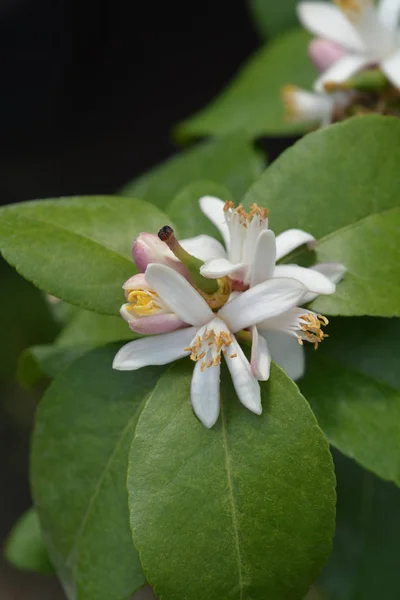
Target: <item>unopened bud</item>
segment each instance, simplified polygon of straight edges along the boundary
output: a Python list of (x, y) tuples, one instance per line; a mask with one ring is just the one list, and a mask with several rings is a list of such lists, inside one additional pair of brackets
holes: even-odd
[(329, 68), (345, 55), (345, 50), (339, 45), (332, 41), (320, 38), (316, 38), (311, 41), (308, 47), (308, 53), (311, 60), (318, 71), (323, 72)]

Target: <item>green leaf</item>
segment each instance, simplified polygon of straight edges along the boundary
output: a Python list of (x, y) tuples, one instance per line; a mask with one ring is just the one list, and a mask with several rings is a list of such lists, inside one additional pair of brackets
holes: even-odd
[(5, 558), (15, 567), (22, 570), (44, 573), (52, 573), (53, 569), (50, 563), (46, 547), (43, 538), (37, 513), (35, 509), (31, 508), (22, 515), (9, 535), (4, 550)]
[(270, 226), (277, 233), (290, 228), (299, 228), (311, 233), (318, 239), (364, 218), (399, 206), (398, 188), (396, 183), (400, 158), (400, 119), (373, 115), (354, 118), (306, 136), (282, 154), (250, 189), (243, 203), (248, 207), (254, 202), (269, 208)]
[(79, 357), (83, 355), (94, 347), (92, 344), (81, 344), (76, 346), (68, 347), (59, 346), (56, 344), (49, 344), (47, 345), (38, 345), (29, 347), (20, 355), (18, 363), (18, 380), (21, 385), (27, 388), (31, 388), (37, 386), (45, 378), (53, 379)]
[(331, 600), (374, 600), (381, 598), (388, 600), (397, 600), (400, 596), (400, 582), (398, 574), (398, 541), (400, 534), (400, 518), (399, 513), (400, 491), (391, 484), (382, 481), (360, 468), (353, 462), (338, 455), (334, 457), (337, 479), (338, 504), (337, 509), (337, 526), (332, 555), (317, 584), (323, 598), (327, 597)]
[(237, 133), (219, 139), (202, 143), (178, 155), (174, 156), (127, 185), (121, 191), (121, 195), (141, 198), (165, 209), (181, 189), (196, 180), (211, 180), (228, 188), (236, 200), (240, 200), (249, 187), (260, 174), (265, 166), (265, 159), (253, 146), (243, 134)]
[(128, 478), (129, 499), (134, 542), (140, 552), (143, 567), (157, 594), (166, 600), (217, 600), (223, 599), (280, 600), (299, 599), (305, 593), (329, 555), (334, 525), (335, 491), (331, 457), (325, 440), (307, 404), (295, 385), (274, 365), (270, 382), (263, 387), (264, 415), (256, 416), (241, 406), (227, 377), (223, 381), (220, 419), (212, 430), (205, 429), (193, 414), (189, 398), (192, 367), (181, 362), (163, 376), (145, 406), (138, 423), (131, 451)]
[(0, 357), (0, 381), (9, 381), (14, 379), (17, 366), (18, 356), (25, 347), (35, 343), (47, 343), (52, 341), (58, 332), (58, 328), (41, 293), (21, 277), (0, 258), (0, 286), (1, 290), (0, 299), (0, 328), (1, 334)]
[(330, 337), (320, 346), (317, 352), (311, 351), (308, 356), (306, 375), (300, 382), (301, 390), (309, 401), (321, 427), (332, 445), (348, 456), (356, 459), (358, 463), (385, 479), (400, 485), (400, 375), (398, 367), (398, 358), (400, 351), (400, 319), (361, 318), (357, 319), (335, 318), (328, 327)]
[(345, 265), (347, 269), (343, 282), (338, 285), (336, 293), (330, 296), (320, 296), (311, 304), (314, 310), (330, 315), (359, 316), (365, 315), (376, 316), (400, 316), (400, 207), (373, 215), (334, 233), (324, 238), (317, 244), (316, 251), (317, 262), (327, 262), (334, 261)]
[(28, 202), (16, 205), (10, 205), (0, 209), (0, 250), (7, 261), (14, 266), (26, 278), (42, 289), (69, 302), (101, 313), (118, 314), (123, 298), (121, 287), (124, 281), (135, 272), (131, 251), (133, 240), (142, 231), (156, 231), (169, 220), (158, 208), (139, 200), (118, 197), (94, 196)]
[(133, 546), (129, 526), (126, 485), (126, 474), (128, 453), (137, 419), (146, 397), (151, 395), (162, 369), (150, 368), (134, 372), (118, 372), (112, 370), (112, 360), (119, 346), (110, 346), (95, 350), (79, 359), (59, 375), (49, 388), (40, 404), (34, 433), (32, 455), (32, 481), (33, 493), (52, 561), (70, 598), (80, 600), (107, 600), (127, 598), (145, 583), (138, 556)]
[(262, 39), (266, 39), (275, 36), (280, 33), (289, 28), (295, 26), (298, 22), (296, 14), (296, 10), (297, 0), (282, 0), (279, 2), (271, 2), (271, 0), (249, 0), (249, 9), (254, 21), (254, 23)]
[(203, 181), (198, 181), (190, 184), (178, 193), (168, 208), (168, 212), (173, 220), (177, 225), (181, 234), (182, 238), (193, 237), (202, 234), (207, 234), (221, 240), (221, 236), (218, 230), (205, 215), (200, 211), (199, 200), (202, 196), (209, 195), (218, 197), (224, 200), (232, 200), (232, 196), (228, 190), (219, 184), (213, 182)]
[(236, 77), (220, 95), (208, 106), (176, 127), (176, 135), (182, 139), (199, 136), (218, 135), (236, 131), (244, 131), (251, 137), (267, 135), (284, 135), (305, 131), (304, 124), (286, 122), (284, 115), (284, 108), (281, 98), (281, 88), (288, 84), (309, 88), (317, 75), (307, 55), (307, 48), (310, 38), (308, 34), (301, 30), (294, 30), (281, 36), (257, 52), (242, 68)]

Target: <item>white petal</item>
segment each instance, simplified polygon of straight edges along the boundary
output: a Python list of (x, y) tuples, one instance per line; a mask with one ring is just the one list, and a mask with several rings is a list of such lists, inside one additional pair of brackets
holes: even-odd
[(400, 0), (380, 0), (378, 8), (378, 14), (380, 22), (390, 31), (395, 31), (398, 25), (400, 14)]
[(360, 36), (356, 30), (344, 15), (339, 8), (328, 2), (299, 2), (297, 11), (299, 19), (304, 27), (317, 36), (331, 40), (348, 49), (361, 52), (365, 50), (365, 45)]
[(327, 83), (341, 83), (345, 81), (372, 62), (371, 59), (364, 56), (346, 55), (338, 61), (318, 78), (314, 85), (314, 89), (318, 92), (323, 92), (325, 89), (324, 85)]
[(147, 267), (145, 275), (147, 282), (151, 285), (152, 289), (158, 293), (162, 300), (181, 320), (192, 325), (202, 325), (209, 320), (213, 318), (213, 313), (205, 301), (183, 276), (165, 265), (157, 264), (151, 264)]
[(225, 220), (224, 207), (225, 203), (220, 199), (210, 196), (204, 196), (199, 201), (201, 210), (207, 217), (217, 228), (220, 232), (224, 240), (227, 250), (229, 249), (230, 239), (229, 230)]
[(219, 415), (220, 405), (219, 391), (220, 385), (220, 365), (212, 366), (201, 371), (201, 361), (197, 361), (195, 366), (191, 384), (191, 402), (195, 413), (205, 427), (210, 428), (214, 425), (217, 420)]
[(249, 327), (269, 317), (277, 315), (294, 307), (306, 291), (305, 285), (294, 279), (286, 278), (282, 279), (274, 278), (260, 284), (244, 292), (222, 307), (217, 315), (228, 324), (231, 331), (235, 332), (241, 329)]
[[(315, 265), (310, 269), (317, 271), (321, 273), (331, 280), (336, 285), (342, 278), (346, 271), (346, 268), (342, 265), (338, 263), (323, 263)], [(318, 294), (311, 292), (307, 292), (302, 299), (301, 303), (304, 304), (310, 302), (318, 296)]]
[(152, 336), (130, 342), (122, 347), (115, 356), (113, 363), (113, 368), (117, 370), (136, 370), (143, 367), (151, 365), (161, 365), (166, 364), (190, 354), (190, 351), (183, 350), (189, 346), (198, 329), (194, 327), (190, 327), (170, 333)]
[(205, 277), (213, 279), (223, 277), (230, 274), (244, 266), (242, 263), (235, 264), (231, 262), (225, 258), (216, 258), (218, 259), (211, 260), (205, 263), (200, 269), (200, 273)]
[(232, 347), (237, 356), (233, 358), (225, 357), (232, 379), (235, 390), (241, 403), (251, 411), (257, 414), (262, 414), (261, 395), (259, 383), (252, 373), (249, 363), (235, 337), (232, 335)]
[(276, 251), (277, 253), (276, 260), (278, 260), (285, 256), (290, 252), (299, 247), (307, 243), (308, 248), (312, 248), (315, 244), (315, 238), (310, 234), (299, 229), (290, 229), (283, 232), (276, 237)]
[(182, 240), (180, 240), (181, 246), (190, 254), (203, 261), (208, 261), (217, 258), (226, 257), (226, 252), (221, 243), (211, 236), (205, 235), (199, 235), (199, 236)]
[(265, 381), (269, 379), (271, 358), (266, 340), (258, 331), (256, 326), (251, 327), (252, 336), (251, 359), (251, 370), (255, 377), (259, 380)]
[(288, 334), (280, 332), (268, 332), (266, 335), (268, 346), (270, 350), (272, 358), (292, 379), (297, 380), (304, 374), (305, 365), (304, 354), (304, 350), (302, 345), (300, 345), (297, 338)]
[(385, 74), (389, 80), (395, 87), (400, 88), (400, 49), (382, 61), (380, 65), (382, 70)]
[(336, 288), (334, 283), (322, 273), (315, 270), (294, 265), (277, 265), (274, 272), (274, 277), (282, 278), (286, 277), (298, 280), (310, 291), (320, 294), (330, 294), (334, 293)]
[(282, 88), (281, 93), (282, 98), (285, 108), (285, 116), (289, 122), (321, 122), (328, 125), (332, 120), (334, 105), (333, 95), (313, 93), (293, 85), (287, 85)]
[(274, 271), (276, 260), (276, 242), (274, 233), (270, 230), (264, 230), (259, 234), (256, 245), (254, 259), (251, 268), (251, 276), (250, 287), (253, 287), (258, 284), (271, 278)]

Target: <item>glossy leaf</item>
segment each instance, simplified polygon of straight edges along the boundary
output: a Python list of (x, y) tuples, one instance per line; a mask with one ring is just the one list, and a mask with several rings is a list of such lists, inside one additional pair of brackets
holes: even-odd
[(325, 441), (306, 402), (292, 382), (277, 367), (273, 368), (270, 382), (264, 386), (263, 397), (264, 413), (258, 417), (241, 406), (227, 377), (223, 378), (221, 416), (212, 430), (205, 429), (193, 414), (189, 398), (192, 366), (181, 362), (164, 375), (146, 405), (139, 420), (131, 449), (128, 482), (133, 537), (149, 580), (155, 587), (155, 593), (166, 600), (270, 599), (275, 600), (299, 599), (303, 596), (328, 557), (334, 525), (335, 492), (331, 458)]
[(301, 30), (295, 30), (284, 34), (259, 50), (241, 69), (237, 76), (219, 96), (208, 106), (176, 127), (176, 135), (184, 139), (197, 136), (218, 135), (240, 130), (247, 133), (249, 137), (268, 135), (284, 135), (305, 131), (304, 124), (289, 123), (285, 118), (281, 94), (282, 87), (288, 84), (293, 84), (301, 87), (310, 88), (316, 76), (316, 72), (307, 55), (307, 48), (310, 38), (308, 34)]
[(8, 562), (18, 569), (42, 573), (52, 573), (53, 569), (50, 563), (46, 547), (43, 538), (36, 509), (31, 508), (22, 515), (11, 532), (6, 542), (4, 550), (4, 555)]
[(271, 2), (271, 0), (248, 0), (250, 12), (253, 18), (254, 24), (262, 39), (267, 39), (273, 37), (291, 27), (295, 26), (298, 22), (296, 14), (296, 6), (299, 0), (283, 0), (279, 2)]
[(228, 190), (219, 184), (209, 181), (198, 181), (190, 184), (180, 191), (169, 206), (168, 211), (172, 219), (177, 225), (182, 238), (193, 237), (202, 234), (207, 234), (215, 238), (221, 239), (220, 233), (207, 217), (201, 211), (199, 205), (199, 200), (202, 196), (209, 195), (218, 197), (225, 200), (232, 200), (232, 196)]
[(400, 208), (373, 215), (322, 239), (316, 247), (317, 262), (327, 262), (334, 261), (345, 265), (347, 269), (343, 282), (337, 286), (337, 292), (331, 296), (321, 296), (311, 305), (314, 310), (330, 315), (400, 316)]
[(277, 233), (290, 228), (299, 228), (311, 233), (318, 239), (367, 217), (399, 206), (397, 180), (398, 166), (400, 162), (400, 119), (375, 115), (355, 118), (308, 135), (284, 152), (264, 173), (246, 194), (244, 205), (249, 206), (255, 202), (269, 209), (270, 227)]
[(168, 206), (181, 189), (197, 180), (210, 180), (228, 188), (236, 200), (240, 200), (250, 186), (259, 176), (265, 166), (265, 159), (242, 134), (238, 133), (215, 140), (202, 143), (179, 154), (174, 156), (127, 185), (121, 191), (122, 195), (141, 198), (167, 210)]
[(329, 337), (319, 348), (317, 352), (309, 351), (305, 378), (300, 381), (300, 385), (330, 443), (342, 452), (381, 477), (400, 485), (400, 455), (398, 450), (400, 443), (400, 375), (398, 365), (400, 349), (400, 319), (378, 319), (366, 318), (358, 319), (336, 318), (328, 325)]
[(95, 350), (75, 362), (58, 377), (48, 389), (39, 407), (33, 441), (32, 460), (32, 479), (33, 493), (51, 558), (59, 576), (70, 598), (81, 600), (105, 600), (127, 598), (145, 583), (138, 556), (133, 546), (129, 528), (126, 485), (126, 473), (128, 453), (135, 426), (144, 401), (151, 394), (162, 369), (152, 368), (123, 373), (111, 370), (112, 361), (118, 347), (113, 345)]
[(8, 262), (16, 267), (17, 271), (40, 288), (71, 303), (102, 313), (117, 314), (123, 299), (121, 288), (123, 283), (135, 270), (131, 257), (132, 241), (142, 231), (156, 231), (165, 224), (167, 217), (154, 206), (135, 199), (103, 196), (92, 196), (28, 202), (23, 204), (6, 206), (0, 210), (0, 250)]
[(400, 502), (400, 491), (391, 484), (382, 481), (359, 467), (354, 462), (336, 454), (335, 459), (338, 498), (337, 513), (337, 525), (332, 556), (317, 583), (317, 588), (320, 592), (320, 597), (332, 600), (375, 600), (380, 597), (389, 600), (397, 600), (400, 595), (400, 581), (398, 575), (398, 539), (400, 535), (400, 520), (398, 507)]

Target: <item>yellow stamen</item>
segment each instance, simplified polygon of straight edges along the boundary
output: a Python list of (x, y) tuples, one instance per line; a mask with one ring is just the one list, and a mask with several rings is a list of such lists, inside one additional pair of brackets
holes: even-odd
[(250, 211), (249, 213), (244, 210), (242, 204), (240, 204), (235, 208), (234, 202), (226, 201), (224, 206), (224, 212), (227, 212), (229, 210), (234, 210), (239, 217), (241, 224), (246, 228), (248, 224), (253, 218), (253, 217), (258, 216), (263, 220), (267, 219), (268, 213), (268, 209), (264, 207), (260, 207), (255, 203), (250, 207)]
[(359, 18), (362, 13), (363, 9), (371, 4), (371, 0), (334, 0), (334, 2), (352, 22), (357, 21), (358, 17)]
[[(329, 335), (322, 331), (322, 326), (326, 326), (329, 322), (325, 316), (321, 315), (315, 315), (311, 313), (301, 315), (301, 320), (304, 324), (301, 325), (300, 328), (306, 340), (314, 344), (314, 348), (317, 349), (319, 344)], [(298, 336), (299, 342), (302, 346), (303, 342), (302, 336)]]
[[(207, 329), (202, 337), (197, 336), (192, 346), (184, 349), (187, 352), (191, 352), (190, 359), (196, 362), (205, 358), (207, 359), (201, 362), (200, 370), (203, 372), (205, 368), (209, 368), (212, 366), (218, 366), (221, 361), (221, 353), (224, 353), (227, 357), (227, 353), (226, 349), (232, 344), (232, 339), (228, 331), (221, 331), (217, 334), (211, 329)], [(238, 354), (232, 353), (229, 358), (235, 358)]]
[(162, 307), (158, 300), (158, 295), (154, 292), (147, 290), (134, 290), (128, 293), (128, 300), (129, 304), (126, 309), (138, 316), (148, 316), (158, 312), (162, 309)]

